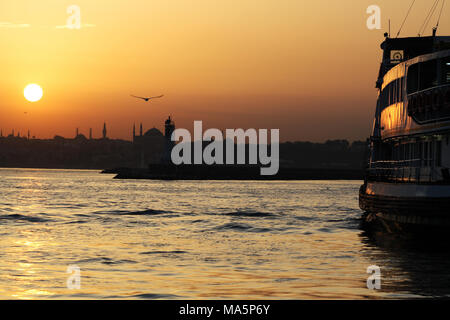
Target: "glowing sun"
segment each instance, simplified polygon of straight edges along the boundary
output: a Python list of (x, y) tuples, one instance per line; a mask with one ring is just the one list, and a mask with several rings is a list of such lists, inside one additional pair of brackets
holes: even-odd
[(43, 91), (42, 89), (39, 85), (35, 84), (30, 84), (26, 86), (24, 90), (24, 96), (26, 99), (27, 100), (31, 102), (36, 102), (40, 100), (41, 99), (43, 95)]

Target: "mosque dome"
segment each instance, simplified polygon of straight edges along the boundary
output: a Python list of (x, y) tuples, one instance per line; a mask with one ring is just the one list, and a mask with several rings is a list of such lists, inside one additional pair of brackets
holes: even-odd
[(161, 131), (156, 128), (153, 128), (149, 130), (145, 133), (146, 138), (147, 137), (162, 137), (163, 135)]
[(78, 140), (84, 141), (88, 139), (82, 134), (78, 134), (75, 139)]

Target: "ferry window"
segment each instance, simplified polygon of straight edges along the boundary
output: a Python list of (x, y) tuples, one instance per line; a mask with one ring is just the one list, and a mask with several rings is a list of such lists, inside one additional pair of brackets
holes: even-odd
[(386, 106), (390, 105), (390, 92), (391, 92), (390, 88), (390, 84), (385, 88), (386, 94)]
[(389, 89), (389, 105), (393, 104), (393, 89), (394, 89), (392, 84), (394, 83), (391, 83), (388, 85)]
[[(416, 141), (417, 142), (413, 143), (413, 148), (412, 159), (415, 160), (419, 159), (420, 157), (419, 143)], [(417, 162), (413, 162), (416, 164), (417, 164)]]
[(389, 87), (389, 101), (388, 105), (391, 105), (393, 102), (393, 87), (391, 82), (388, 87)]
[(420, 71), (421, 80), (420, 83), (420, 90), (424, 90), (438, 85), (437, 66), (437, 60), (430, 60), (432, 61), (428, 61), (421, 64)]
[(390, 94), (388, 94), (389, 98), (389, 103), (388, 103), (389, 105), (392, 104), (392, 95), (393, 87), (392, 89), (392, 84), (393, 83), (389, 84), (388, 89), (389, 87), (388, 91), (389, 89), (388, 93)]
[(407, 93), (410, 94), (415, 92), (418, 91), (419, 85), (419, 65), (417, 64), (413, 64), (415, 65), (411, 65), (408, 69), (407, 82)]
[(407, 145), (406, 143), (405, 150), (405, 160), (410, 160), (410, 146), (412, 146), (408, 143)]
[(433, 164), (434, 156), (435, 146), (435, 142), (432, 141), (428, 144), (430, 144), (429, 151), (429, 166), (433, 166), (434, 162)]
[(402, 103), (403, 99), (403, 92), (404, 82), (404, 78), (403, 76), (400, 80), (399, 97), (399, 101), (401, 101)]
[(390, 84), (390, 105), (391, 105), (395, 103), (395, 81)]
[(389, 104), (389, 86), (387, 86), (383, 91), (383, 103), (384, 107), (388, 106)]
[(423, 153), (422, 146), (422, 142), (420, 141), (418, 141), (416, 145), (416, 159), (419, 160), (419, 166), (422, 166)]
[(416, 153), (415, 159), (419, 160), (422, 159), (422, 153), (421, 142), (419, 141), (417, 142), (416, 143), (415, 149)]
[(450, 57), (447, 57), (447, 58), (443, 60), (443, 78), (444, 76), (443, 83), (445, 84), (449, 84), (450, 82)]
[(428, 142), (423, 142), (423, 151), (422, 156), (423, 162), (423, 166), (426, 167), (428, 166)]
[(442, 165), (442, 160), (441, 162), (442, 154), (442, 141), (436, 141), (436, 166), (439, 167)]
[(395, 83), (395, 102), (399, 102), (400, 99), (399, 98), (400, 87), (399, 82), (400, 79), (397, 79)]
[(393, 103), (397, 103), (398, 101), (398, 79), (393, 82)]

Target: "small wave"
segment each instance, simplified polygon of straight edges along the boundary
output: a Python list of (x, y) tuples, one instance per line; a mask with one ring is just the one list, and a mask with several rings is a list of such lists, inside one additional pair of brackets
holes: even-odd
[(106, 214), (115, 215), (152, 215), (171, 214), (175, 212), (160, 210), (146, 209), (148, 210), (138, 211), (119, 210), (105, 211), (97, 211), (93, 213), (96, 214), (101, 214), (108, 215)]
[(310, 221), (317, 220), (317, 218), (304, 216), (295, 216), (294, 219), (302, 221)]
[(236, 211), (234, 212), (224, 213), (224, 215), (238, 217), (272, 217), (276, 216), (275, 214), (266, 212), (250, 211)]
[(91, 217), (91, 215), (85, 214), (74, 214), (74, 216), (81, 217)]
[(329, 228), (324, 227), (317, 230), (317, 231), (325, 233), (333, 233), (334, 231)]
[(337, 219), (330, 219), (326, 221), (326, 222), (334, 224), (334, 228), (349, 229), (358, 229), (360, 225), (361, 221), (361, 217), (345, 217), (347, 218)]
[(354, 212), (359, 212), (359, 209), (357, 209), (350, 207), (336, 206), (335, 209), (335, 211), (343, 213)]
[(89, 206), (85, 204), (81, 204), (59, 203), (60, 204), (56, 204), (52, 205), (52, 208), (67, 209), (72, 209), (85, 208)]
[(222, 225), (215, 228), (213, 229), (222, 230), (248, 230), (252, 228), (250, 225), (241, 223), (228, 223), (223, 225)]
[(99, 257), (95, 258), (89, 258), (76, 261), (77, 264), (88, 263), (93, 263), (97, 262), (108, 265), (113, 265), (127, 263), (136, 263), (136, 261), (130, 260), (114, 260), (110, 258), (106, 257)]
[(76, 221), (71, 221), (64, 223), (67, 224), (82, 224), (90, 222), (86, 220), (74, 220)]
[(153, 300), (164, 299), (162, 300), (176, 299), (180, 298), (180, 296), (169, 294), (150, 294), (152, 293), (137, 294), (112, 295), (103, 296), (105, 295), (85, 293), (76, 293), (69, 295), (51, 295), (45, 296), (46, 298), (57, 299), (59, 300), (64, 299), (71, 299), (75, 298), (80, 299), (94, 299), (101, 300), (99, 299), (108, 300), (115, 300), (132, 299)]
[(36, 223), (50, 222), (51, 220), (38, 217), (34, 216), (28, 216), (17, 214), (11, 214), (9, 215), (2, 215), (0, 216), (0, 220), (19, 221), (31, 222)]
[(141, 299), (149, 300), (164, 299), (174, 299), (179, 298), (179, 296), (170, 294), (154, 294), (149, 293), (145, 294), (140, 294), (129, 296), (130, 298)]
[(276, 282), (287, 282), (299, 280), (295, 278), (279, 278), (274, 280)]
[(339, 256), (335, 256), (332, 258), (339, 259), (354, 259), (354, 256), (350, 255), (341, 255)]
[(170, 254), (183, 254), (187, 253), (186, 251), (178, 250), (175, 250), (171, 251), (154, 251), (142, 252), (139, 254), (145, 255), (160, 254), (165, 255)]
[(224, 231), (230, 231), (228, 230), (237, 231), (253, 232), (258, 233), (270, 232), (274, 231), (272, 229), (264, 228), (258, 228), (248, 225), (249, 224), (231, 222), (214, 228), (213, 230)]

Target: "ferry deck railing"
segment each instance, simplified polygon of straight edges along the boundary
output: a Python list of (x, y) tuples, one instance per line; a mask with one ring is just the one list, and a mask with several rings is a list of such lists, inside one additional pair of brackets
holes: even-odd
[(366, 172), (366, 179), (371, 181), (386, 182), (392, 182), (423, 183), (450, 183), (450, 179), (449, 168), (432, 165), (423, 165), (429, 160), (417, 159), (413, 159), (411, 160), (385, 161), (372, 162)]

